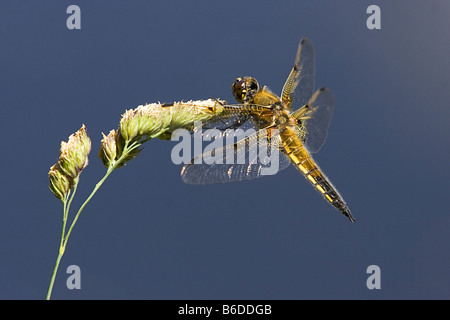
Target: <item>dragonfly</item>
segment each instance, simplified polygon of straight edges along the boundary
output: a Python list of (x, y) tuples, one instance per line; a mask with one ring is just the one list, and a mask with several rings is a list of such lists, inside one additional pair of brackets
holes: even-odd
[[(282, 170), (293, 164), (313, 187), (318, 191), (329, 204), (338, 210), (352, 222), (355, 220), (348, 206), (341, 195), (310, 154), (319, 152), (326, 139), (334, 108), (334, 98), (330, 89), (323, 87), (314, 92), (315, 72), (315, 57), (313, 44), (309, 38), (302, 38), (298, 47), (294, 64), (279, 96), (274, 93), (266, 86), (260, 87), (258, 81), (252, 77), (238, 77), (232, 85), (232, 92), (238, 104), (228, 104), (223, 100), (207, 100), (209, 105), (203, 106), (202, 100), (194, 107), (192, 102), (186, 104), (176, 110), (189, 110), (189, 114), (202, 115), (204, 123), (223, 132), (244, 128), (254, 128), (255, 132), (237, 141), (196, 156), (181, 169), (181, 179), (185, 184), (202, 185), (257, 179), (264, 176), (263, 170), (268, 165), (255, 153), (246, 152), (246, 162), (228, 161), (231, 153), (232, 159), (236, 159), (240, 150), (258, 145), (265, 144), (265, 150), (275, 150), (279, 156), (278, 171)], [(162, 105), (162, 109), (175, 114), (174, 105)], [(172, 130), (167, 130), (164, 135), (169, 135)]]

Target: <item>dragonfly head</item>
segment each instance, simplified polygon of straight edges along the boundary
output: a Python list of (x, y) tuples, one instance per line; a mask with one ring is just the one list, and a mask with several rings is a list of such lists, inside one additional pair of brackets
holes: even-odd
[(259, 89), (259, 85), (256, 79), (255, 79), (251, 77), (245, 77), (241, 78), (237, 78), (233, 84), (232, 85), (232, 92), (236, 99), (239, 103), (248, 102), (252, 101), (255, 95), (258, 91)]

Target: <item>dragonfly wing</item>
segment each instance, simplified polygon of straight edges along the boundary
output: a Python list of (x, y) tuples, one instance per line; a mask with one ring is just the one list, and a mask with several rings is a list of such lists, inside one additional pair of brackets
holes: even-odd
[(274, 135), (270, 134), (268, 130), (263, 129), (247, 135), (244, 138), (240, 139), (235, 143), (228, 144), (223, 147), (210, 150), (205, 149), (204, 153), (193, 158), (189, 164), (185, 164), (181, 172), (181, 177), (184, 183), (188, 184), (201, 185), (239, 181), (256, 179), (265, 175), (275, 174), (289, 165), (290, 161), (284, 154), (279, 152), (279, 134)]
[(223, 111), (219, 113), (216, 117), (211, 118), (209, 121), (202, 123), (202, 129), (217, 129), (221, 131), (224, 131), (228, 129), (235, 129), (241, 127), (245, 123), (249, 121), (250, 114), (247, 109), (242, 105), (237, 104), (235, 105), (223, 105)]
[(229, 129), (234, 129), (232, 130), (241, 129), (246, 130), (251, 128), (256, 129), (260, 129), (267, 125), (259, 122), (258, 113), (255, 113), (255, 107), (259, 110), (266, 109), (270, 111), (270, 106), (251, 104), (231, 104), (229, 105), (223, 105), (222, 108), (223, 110), (214, 117), (203, 123), (201, 127), (203, 129), (217, 129), (224, 132)]
[(315, 67), (315, 59), (314, 48), (311, 40), (307, 38), (302, 38), (299, 45), (294, 65), (284, 85), (281, 96), (283, 101), (294, 110), (295, 110), (306, 104), (312, 95), (314, 91)]
[(306, 104), (301, 108), (293, 113), (292, 116), (296, 118), (298, 122), (298, 127), (297, 125), (298, 132), (310, 152), (314, 153), (319, 151), (326, 139), (334, 108), (334, 98), (332, 92), (328, 88), (322, 87), (315, 92)]

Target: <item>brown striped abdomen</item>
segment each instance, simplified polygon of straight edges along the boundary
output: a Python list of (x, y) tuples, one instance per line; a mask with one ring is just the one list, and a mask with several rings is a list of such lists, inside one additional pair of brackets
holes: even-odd
[(342, 197), (337, 190), (321, 170), (302, 143), (294, 128), (287, 126), (280, 134), (282, 145), (286, 153), (297, 169), (301, 171), (304, 176), (325, 199), (328, 202), (348, 218), (351, 222), (355, 221), (348, 207)]

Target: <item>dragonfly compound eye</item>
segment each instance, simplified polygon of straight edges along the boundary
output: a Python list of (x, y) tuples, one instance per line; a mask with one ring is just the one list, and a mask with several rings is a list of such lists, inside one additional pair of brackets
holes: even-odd
[(248, 102), (252, 100), (259, 89), (259, 85), (256, 79), (249, 77), (245, 77), (243, 78), (237, 78), (235, 82), (233, 83), (232, 88), (233, 94), (238, 102), (242, 103), (243, 102)]

